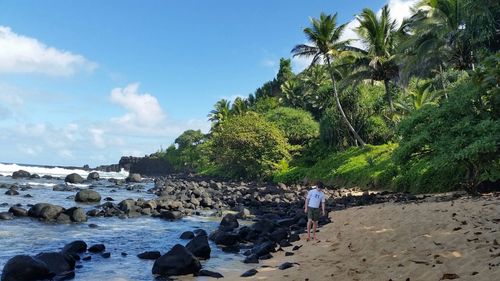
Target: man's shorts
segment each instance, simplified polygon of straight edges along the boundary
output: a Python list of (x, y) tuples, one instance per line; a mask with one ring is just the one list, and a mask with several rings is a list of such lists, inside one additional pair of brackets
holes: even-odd
[(318, 221), (320, 217), (320, 210), (321, 209), (317, 208), (308, 207), (307, 213), (308, 219), (312, 220), (313, 221)]

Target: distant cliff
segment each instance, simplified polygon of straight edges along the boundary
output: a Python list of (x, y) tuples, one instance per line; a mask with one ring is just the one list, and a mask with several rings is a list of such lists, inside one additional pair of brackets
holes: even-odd
[(117, 172), (123, 169), (132, 173), (138, 173), (144, 176), (156, 176), (167, 175), (173, 173), (173, 168), (167, 161), (160, 159), (148, 156), (142, 157), (124, 156), (119, 160), (118, 164), (107, 165), (103, 165), (96, 167), (96, 170), (110, 172), (112, 171)]

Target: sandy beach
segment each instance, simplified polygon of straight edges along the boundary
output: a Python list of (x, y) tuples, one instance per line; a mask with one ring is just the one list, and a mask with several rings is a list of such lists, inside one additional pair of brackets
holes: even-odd
[[(300, 241), (294, 243), (295, 251), (288, 247), (273, 254), (274, 258), (255, 266), (258, 271), (256, 275), (245, 278), (230, 274), (224, 279), (233, 280), (366, 280), (477, 280), (499, 280), (500, 252), (500, 198), (496, 195), (490, 194), (479, 198), (463, 197), (453, 201), (441, 202), (425, 202), (405, 204), (387, 203), (332, 212), (328, 215), (334, 222), (321, 228), (318, 237), (319, 241), (306, 242), (303, 234)], [(283, 270), (277, 268), (285, 262), (294, 263), (293, 267)], [(293, 256), (285, 256), (286, 252), (293, 253)]]

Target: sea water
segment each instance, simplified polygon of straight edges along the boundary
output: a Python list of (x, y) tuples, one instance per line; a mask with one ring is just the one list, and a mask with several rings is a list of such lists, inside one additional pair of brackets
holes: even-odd
[[(111, 258), (106, 259), (97, 254), (87, 254), (93, 257), (90, 261), (80, 261), (81, 268), (77, 268), (75, 280), (155, 280), (151, 272), (154, 261), (138, 259), (136, 255), (146, 251), (160, 251), (163, 255), (176, 244), (186, 245), (188, 241), (179, 239), (180, 234), (186, 230), (203, 229), (209, 233), (217, 228), (219, 221), (203, 216), (194, 216), (171, 222), (146, 216), (122, 219), (116, 217), (106, 218), (97, 218), (89, 217), (88, 222), (79, 224), (62, 224), (46, 223), (30, 218), (18, 218), (7, 221), (0, 220), (0, 270), (11, 257), (21, 254), (35, 255), (45, 251), (58, 251), (66, 244), (75, 240), (83, 240), (89, 245), (100, 243), (106, 245), (106, 252), (111, 252)], [(45, 202), (62, 206), (67, 208), (78, 206), (90, 211), (95, 204), (76, 203), (73, 198), (77, 191), (52, 191), (53, 186), (64, 184), (64, 177), (68, 174), (75, 172), (85, 178), (89, 172), (84, 170), (69, 170), (62, 168), (51, 168), (0, 164), (0, 184), (17, 184), (21, 186), (29, 185), (31, 189), (19, 190), (20, 195), (10, 196), (4, 194), (7, 189), (0, 189), (0, 204), (7, 203), (8, 206), (0, 207), (0, 212), (6, 211), (15, 203), (28, 210), (28, 205)], [(136, 199), (140, 198), (149, 199), (155, 198), (155, 195), (146, 191), (154, 186), (152, 182), (137, 184), (132, 190), (128, 190), (125, 185), (119, 186), (107, 180), (111, 178), (122, 179), (128, 175), (124, 172), (116, 173), (99, 172), (102, 180), (74, 186), (83, 189), (90, 187), (101, 194), (101, 198), (112, 197), (116, 203), (128, 198)], [(250, 267), (242, 263), (244, 257), (240, 254), (225, 253), (210, 241), (212, 251), (210, 260), (202, 262), (203, 268), (223, 272), (235, 271), (241, 273)], [(60, 177), (53, 179), (11, 179), (11, 173), (20, 169), (36, 174)], [(90, 228), (88, 224), (96, 224), (97, 228)], [(30, 193), (30, 199), (23, 196)]]

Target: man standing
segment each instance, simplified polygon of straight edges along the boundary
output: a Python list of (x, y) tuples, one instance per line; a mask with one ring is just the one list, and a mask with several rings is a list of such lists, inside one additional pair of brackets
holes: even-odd
[(305, 202), (304, 210), (307, 214), (308, 218), (307, 229), (307, 242), (312, 238), (310, 236), (311, 224), (313, 224), (313, 239), (316, 240), (316, 231), (320, 214), (320, 210), (319, 208), (321, 203), (321, 215), (325, 216), (325, 196), (322, 190), (323, 188), (323, 183), (319, 181), (316, 186), (316, 188), (311, 189), (308, 193)]

